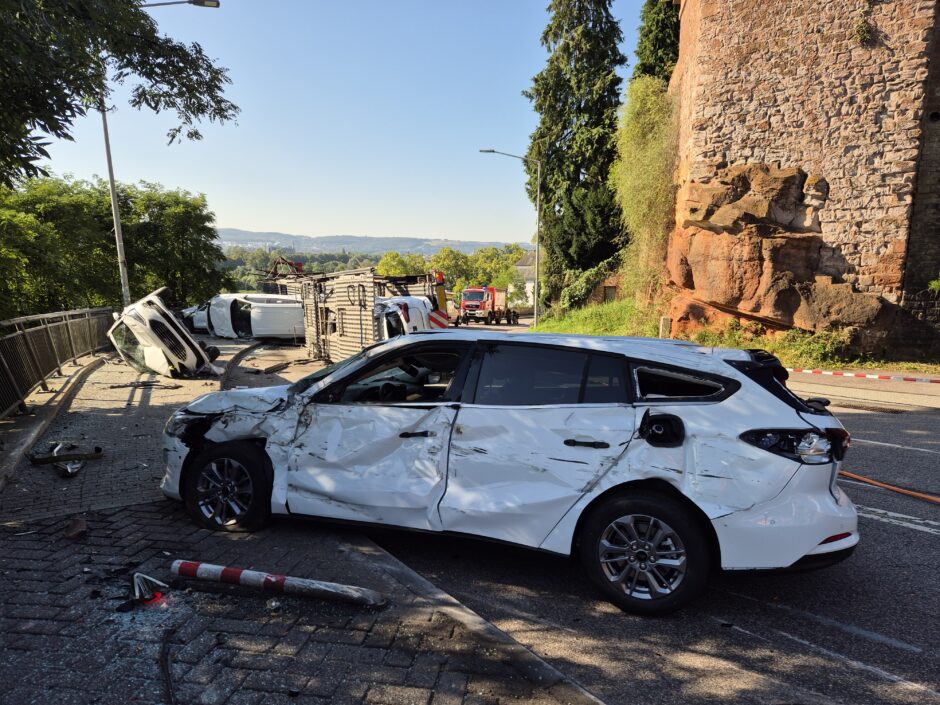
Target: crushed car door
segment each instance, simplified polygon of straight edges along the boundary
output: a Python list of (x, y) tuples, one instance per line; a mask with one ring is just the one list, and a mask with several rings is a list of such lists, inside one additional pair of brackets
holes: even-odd
[(461, 364), (470, 345), (436, 344), (402, 346), (321, 392), (304, 411), (288, 464), (287, 501), (290, 512), (432, 530), (441, 529), (437, 506), (445, 490), (448, 443), (456, 412), (453, 400), (467, 371)]
[(476, 534), (537, 547), (565, 513), (624, 454), (633, 435), (635, 412), (630, 404), (627, 365), (624, 357), (579, 350), (509, 343), (483, 345), (468, 384), (469, 395), (461, 405), (451, 438), (447, 491), (439, 507), (444, 530)]

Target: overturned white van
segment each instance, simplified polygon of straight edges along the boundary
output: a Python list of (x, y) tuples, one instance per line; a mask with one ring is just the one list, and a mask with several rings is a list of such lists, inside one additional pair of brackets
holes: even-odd
[(304, 318), (303, 307), (299, 297), (283, 295), (256, 293), (244, 294), (220, 294), (212, 298), (208, 306), (207, 326), (210, 333), (218, 337), (227, 338), (272, 338), (304, 341)]

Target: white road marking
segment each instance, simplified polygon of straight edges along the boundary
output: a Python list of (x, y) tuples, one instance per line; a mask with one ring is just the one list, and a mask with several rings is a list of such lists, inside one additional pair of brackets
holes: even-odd
[(889, 447), (926, 453), (940, 455), (940, 451), (896, 444), (884, 442), (875, 441), (853, 437), (852, 439), (852, 443), (856, 442)]
[(782, 631), (776, 630), (778, 634), (829, 657), (843, 662), (857, 669), (871, 673), (891, 682), (897, 683), (902, 687), (915, 690), (940, 697), (940, 693), (918, 683), (912, 682), (884, 670), (848, 657)]
[(783, 604), (766, 602), (757, 598), (727, 590), (723, 590), (725, 593), (754, 602), (758, 603), (764, 606), (783, 611), (814, 621), (821, 624), (839, 629), (853, 635), (913, 653), (923, 653), (921, 648), (879, 633), (848, 624), (843, 623), (831, 618), (816, 614), (798, 608)]
[(729, 620), (711, 615), (705, 615), (711, 620), (723, 626), (727, 625), (731, 629), (768, 643), (774, 643), (769, 639), (767, 638), (745, 629), (734, 624)]
[(861, 505), (855, 505), (859, 516), (876, 520), (886, 523), (900, 526), (940, 536), (940, 522), (938, 522)]

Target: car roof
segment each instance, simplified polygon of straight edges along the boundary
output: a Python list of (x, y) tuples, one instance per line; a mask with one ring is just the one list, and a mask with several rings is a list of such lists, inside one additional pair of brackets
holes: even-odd
[(425, 341), (446, 336), (452, 340), (510, 342), (579, 348), (620, 354), (630, 357), (668, 364), (693, 367), (704, 371), (729, 372), (729, 367), (724, 364), (724, 360), (750, 360), (750, 355), (747, 351), (735, 349), (705, 347), (689, 341), (641, 337), (576, 335), (572, 334), (504, 332), (492, 329), (467, 327), (462, 329), (451, 329), (436, 331), (421, 331), (402, 336), (400, 344), (404, 344)]

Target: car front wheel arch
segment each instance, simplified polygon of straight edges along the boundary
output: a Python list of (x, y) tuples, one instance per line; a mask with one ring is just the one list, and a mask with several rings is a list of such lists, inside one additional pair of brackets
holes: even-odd
[(702, 509), (671, 484), (663, 480), (653, 479), (646, 479), (624, 483), (611, 488), (594, 498), (579, 516), (573, 537), (570, 555), (573, 559), (579, 555), (581, 537), (586, 520), (593, 511), (610, 500), (620, 496), (630, 496), (639, 492), (650, 492), (662, 494), (679, 502), (689, 511), (701, 528), (707, 540), (713, 570), (721, 566), (720, 544), (713, 525)]

